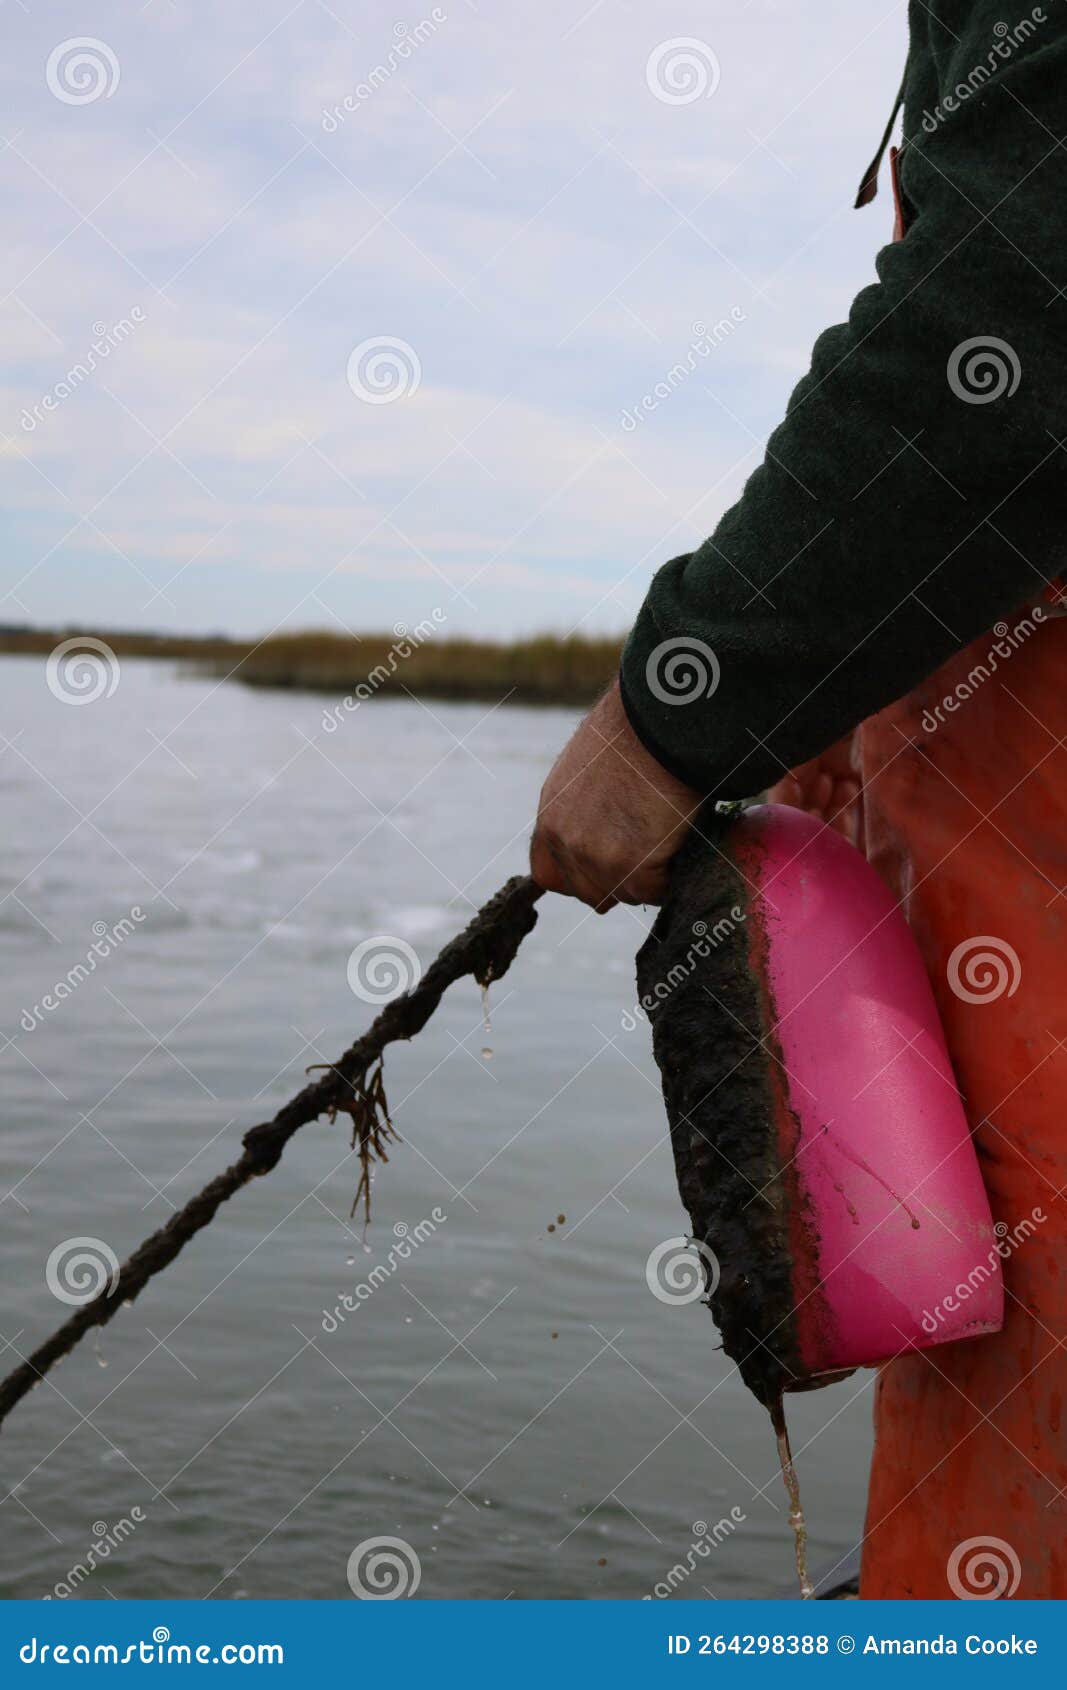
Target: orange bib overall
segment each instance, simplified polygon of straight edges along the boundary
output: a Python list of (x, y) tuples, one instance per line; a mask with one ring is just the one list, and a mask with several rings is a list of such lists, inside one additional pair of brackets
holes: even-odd
[[(1067, 632), (1053, 587), (1039, 615), (1027, 607), (956, 656), (917, 690), (861, 726), (853, 750), (862, 780), (866, 853), (899, 898), (926, 960), (991, 1200), (1006, 1286), (1006, 1318), (1002, 1334), (901, 1356), (881, 1369), (876, 1385), (874, 1449), (862, 1561), (861, 1596), (868, 1598), (1014, 1597), (1067, 1599), (1067, 1180)], [(965, 1300), (969, 1287), (946, 1287), (946, 1295)]]

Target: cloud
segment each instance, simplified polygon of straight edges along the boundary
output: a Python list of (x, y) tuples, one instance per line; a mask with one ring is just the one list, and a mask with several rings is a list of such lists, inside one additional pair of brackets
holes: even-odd
[[(120, 64), (118, 85), (90, 102), (66, 103), (48, 89), (44, 67), (56, 45), (90, 28), (73, 3), (10, 18), (1, 178), (9, 207), (0, 266), (4, 512), (0, 616), (255, 631), (299, 616), (323, 620), (310, 591), (348, 623), (420, 614), (427, 593), (449, 592), (451, 630), (499, 634), (596, 618), (598, 626), (622, 628), (656, 564), (697, 543), (738, 493), (821, 331), (869, 278), (883, 208), (856, 220), (843, 213), (896, 86), (904, 48), (902, 19), (847, 0), (826, 0), (817, 29), (786, 0), (651, 17), (610, 0), (584, 17), (558, 0), (532, 11), (513, 0), (478, 10), (465, 0), (406, 14), (406, 35), (387, 6), (286, 0), (130, 8), (100, 0), (90, 25)], [(711, 96), (672, 105), (649, 92), (647, 61), (662, 41), (703, 31), (721, 73)], [(413, 349), (421, 372), (414, 391), (388, 405), (359, 399), (345, 377), (353, 346), (387, 336)], [(629, 432), (620, 421), (685, 356), (697, 324), (737, 310), (739, 328)], [(135, 307), (142, 315), (84, 378), (67, 378)]]

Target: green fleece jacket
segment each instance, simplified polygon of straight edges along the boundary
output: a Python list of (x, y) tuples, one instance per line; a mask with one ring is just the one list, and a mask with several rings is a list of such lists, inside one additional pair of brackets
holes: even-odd
[(752, 795), (905, 692), (1008, 612), (1042, 597), (1067, 560), (1067, 0), (1012, 11), (1002, 0), (912, 0), (900, 175), (907, 218), (907, 237), (877, 255), (878, 282), (859, 293), (846, 323), (827, 330), (742, 496), (699, 550), (669, 562), (656, 574), (623, 654), (623, 700), (634, 729), (659, 761), (699, 790), (724, 799)]

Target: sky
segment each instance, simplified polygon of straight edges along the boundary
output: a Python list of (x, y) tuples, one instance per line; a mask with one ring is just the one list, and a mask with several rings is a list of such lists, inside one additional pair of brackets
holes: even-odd
[(822, 329), (844, 317), (890, 230), (889, 193), (860, 214), (850, 204), (893, 101), (907, 45), (905, 0), (704, 0), (572, 0), (449, 0), (399, 11), (376, 0), (132, 0), (38, 6), (6, 0), (0, 163), (5, 238), (0, 256), (1, 622), (262, 635), (308, 627), (381, 631), (435, 618), (448, 633), (499, 638), (536, 631), (617, 633), (629, 626), (655, 567), (698, 544), (739, 494)]

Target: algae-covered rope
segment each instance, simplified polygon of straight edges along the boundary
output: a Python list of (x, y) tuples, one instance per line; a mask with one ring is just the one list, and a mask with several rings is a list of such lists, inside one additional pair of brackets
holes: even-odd
[(388, 1002), (366, 1033), (317, 1079), (284, 1105), (271, 1120), (251, 1128), (243, 1137), (243, 1154), (140, 1245), (122, 1266), (110, 1287), (76, 1310), (53, 1335), (0, 1383), (0, 1423), (58, 1359), (70, 1352), (88, 1329), (108, 1323), (120, 1307), (136, 1298), (148, 1282), (175, 1258), (190, 1239), (213, 1219), (219, 1207), (253, 1178), (268, 1173), (277, 1164), (289, 1139), (303, 1126), (324, 1114), (348, 1113), (353, 1121), (352, 1144), (360, 1153), (361, 1178), (355, 1202), (362, 1197), (368, 1217), (371, 1163), (385, 1159), (384, 1143), (396, 1137), (389, 1118), (381, 1071), (383, 1052), (391, 1042), (414, 1037), (434, 1013), (447, 987), (470, 974), (484, 987), (505, 975), (523, 940), (537, 923), (535, 904), (542, 891), (530, 877), (513, 877), (478, 911), (465, 930), (446, 945), (413, 989)]

